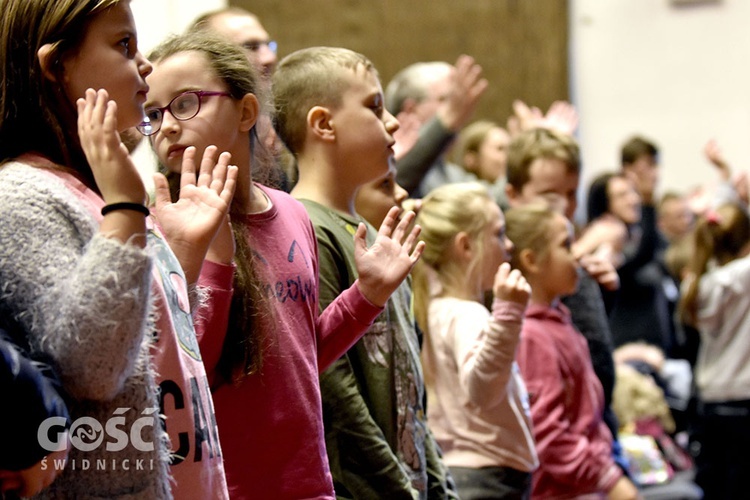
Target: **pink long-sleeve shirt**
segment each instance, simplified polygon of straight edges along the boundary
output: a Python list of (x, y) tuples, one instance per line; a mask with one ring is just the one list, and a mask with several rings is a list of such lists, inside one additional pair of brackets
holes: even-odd
[(207, 371), (214, 387), (213, 397), (221, 436), (230, 495), (233, 499), (248, 498), (334, 498), (334, 490), (325, 447), (319, 379), (319, 373), (346, 352), (364, 333), (382, 309), (367, 301), (356, 284), (344, 292), (320, 315), (318, 304), (318, 257), (316, 240), (311, 222), (303, 206), (285, 193), (260, 186), (272, 204), (266, 212), (242, 216), (240, 220), (246, 228), (250, 246), (255, 253), (268, 305), (273, 308), (271, 335), (264, 356), (261, 372), (245, 377), (239, 384), (221, 383), (215, 372), (225, 338), (232, 290), (233, 267), (209, 262), (204, 263), (198, 285), (208, 290), (208, 301), (201, 310), (196, 325)]
[(585, 339), (572, 325), (569, 311), (561, 304), (551, 307), (532, 304), (527, 309), (517, 355), (517, 360), (529, 393), (532, 419), (540, 466), (533, 476), (532, 498), (573, 498), (584, 495), (608, 492), (623, 474), (612, 458), (612, 436), (602, 419), (604, 403), (603, 390), (594, 372)]

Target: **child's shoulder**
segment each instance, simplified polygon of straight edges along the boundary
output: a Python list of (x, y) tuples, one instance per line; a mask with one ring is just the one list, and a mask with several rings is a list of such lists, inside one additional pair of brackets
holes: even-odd
[(3, 202), (0, 209), (9, 216), (31, 217), (38, 213), (44, 214), (45, 218), (52, 212), (69, 216), (75, 213), (86, 212), (84, 208), (85, 201), (94, 202), (99, 199), (98, 195), (86, 187), (79, 179), (67, 172), (50, 168), (35, 166), (21, 161), (13, 161), (0, 166), (0, 190), (3, 194)]
[(357, 227), (362, 220), (357, 217), (343, 213), (314, 201), (306, 199), (299, 200), (306, 210), (316, 229), (320, 228), (339, 233), (345, 232), (352, 236), (356, 231)]

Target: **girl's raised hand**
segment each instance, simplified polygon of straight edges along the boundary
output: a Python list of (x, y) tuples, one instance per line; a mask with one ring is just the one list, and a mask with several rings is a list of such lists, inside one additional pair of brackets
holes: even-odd
[(424, 248), (424, 242), (416, 242), (421, 229), (417, 224), (409, 232), (409, 228), (415, 217), (414, 212), (407, 212), (398, 220), (400, 209), (394, 206), (387, 214), (379, 230), (375, 241), (371, 247), (367, 248), (365, 224), (361, 223), (354, 236), (355, 252), (355, 261), (359, 277), (358, 285), (364, 296), (375, 305), (384, 306), (390, 296), (394, 292), (409, 273), (421, 256)]
[(518, 303), (525, 306), (527, 304), (531, 294), (531, 287), (518, 269), (511, 269), (510, 264), (506, 262), (500, 265), (496, 274), (493, 287), (494, 298)]
[(140, 175), (131, 159), (127, 149), (120, 139), (117, 127), (117, 106), (115, 101), (110, 100), (107, 91), (103, 89), (96, 91), (87, 88), (84, 98), (79, 98), (76, 103), (78, 114), (78, 132), (82, 148), (91, 168), (96, 183), (106, 204), (122, 202), (144, 203), (146, 199), (146, 191)]
[(195, 162), (196, 150), (194, 146), (186, 149), (183, 156), (179, 197), (177, 202), (172, 203), (166, 178), (161, 174), (155, 174), (154, 179), (155, 186), (156, 216), (167, 241), (182, 265), (188, 283), (194, 283), (197, 279), (206, 254), (220, 227), (227, 222), (227, 214), (235, 191), (238, 172), (237, 166), (229, 165), (232, 156), (227, 151), (217, 156), (217, 147), (211, 145), (205, 149), (197, 175)]

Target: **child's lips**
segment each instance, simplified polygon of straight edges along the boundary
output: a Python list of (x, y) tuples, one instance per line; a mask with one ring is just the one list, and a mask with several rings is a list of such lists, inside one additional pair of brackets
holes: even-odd
[(167, 152), (167, 159), (172, 159), (179, 156), (183, 154), (183, 153), (186, 148), (185, 146), (176, 145), (170, 147)]

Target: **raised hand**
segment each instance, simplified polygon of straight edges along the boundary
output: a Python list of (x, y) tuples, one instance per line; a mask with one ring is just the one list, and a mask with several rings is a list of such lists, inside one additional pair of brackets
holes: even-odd
[(508, 118), (507, 125), (507, 129), (511, 136), (515, 136), (526, 130), (538, 127), (544, 116), (541, 110), (537, 107), (530, 107), (523, 100), (517, 99), (512, 103), (513, 114)]
[(721, 150), (718, 145), (717, 141), (714, 139), (710, 139), (704, 147), (704, 152), (706, 159), (716, 167), (722, 180), (726, 181), (730, 180), (731, 174), (731, 169), (723, 155)]
[(366, 237), (366, 226), (361, 222), (354, 236), (355, 256), (355, 263), (359, 275), (358, 285), (364, 296), (375, 305), (384, 306), (390, 296), (407, 276), (421, 256), (424, 248), (424, 242), (416, 242), (421, 229), (417, 224), (411, 231), (407, 231), (415, 217), (414, 212), (407, 212), (398, 221), (399, 207), (393, 207), (388, 213), (380, 227), (375, 241), (371, 247), (367, 248)]
[(131, 159), (127, 147), (121, 142), (117, 127), (117, 106), (115, 101), (110, 100), (107, 91), (103, 89), (96, 91), (87, 88), (84, 98), (79, 98), (76, 103), (78, 114), (78, 133), (82, 148), (91, 168), (95, 181), (104, 201), (108, 204), (122, 202), (144, 203), (146, 199), (146, 191), (140, 175)]
[(575, 131), (578, 125), (578, 115), (577, 111), (573, 105), (566, 101), (555, 101), (550, 107), (541, 122), (540, 126), (568, 135), (572, 135)]
[(236, 186), (238, 171), (237, 167), (229, 164), (231, 156), (227, 151), (217, 156), (217, 147), (211, 145), (205, 149), (197, 176), (195, 160), (196, 150), (193, 146), (185, 150), (182, 163), (179, 197), (176, 203), (172, 203), (166, 178), (161, 174), (154, 174), (156, 201), (156, 216), (167, 241), (182, 265), (188, 283), (194, 283), (197, 279), (205, 256), (221, 225), (227, 223), (227, 215)]
[(480, 98), (488, 87), (488, 81), (482, 77), (482, 68), (473, 58), (467, 55), (461, 55), (457, 60), (452, 78), (449, 92), (438, 108), (437, 115), (444, 126), (449, 130), (457, 132), (470, 120), (473, 115)]
[(497, 299), (514, 302), (524, 305), (527, 305), (531, 292), (531, 288), (527, 281), (519, 270), (511, 268), (510, 264), (506, 262), (500, 265), (494, 279), (493, 289), (494, 297)]
[(521, 132), (535, 128), (544, 128), (568, 135), (572, 135), (575, 131), (578, 125), (578, 113), (574, 106), (570, 103), (566, 101), (556, 101), (551, 105), (546, 114), (542, 112), (540, 108), (534, 106), (530, 107), (524, 102), (518, 99), (513, 102), (513, 114), (508, 120), (507, 127), (511, 136), (517, 135)]

